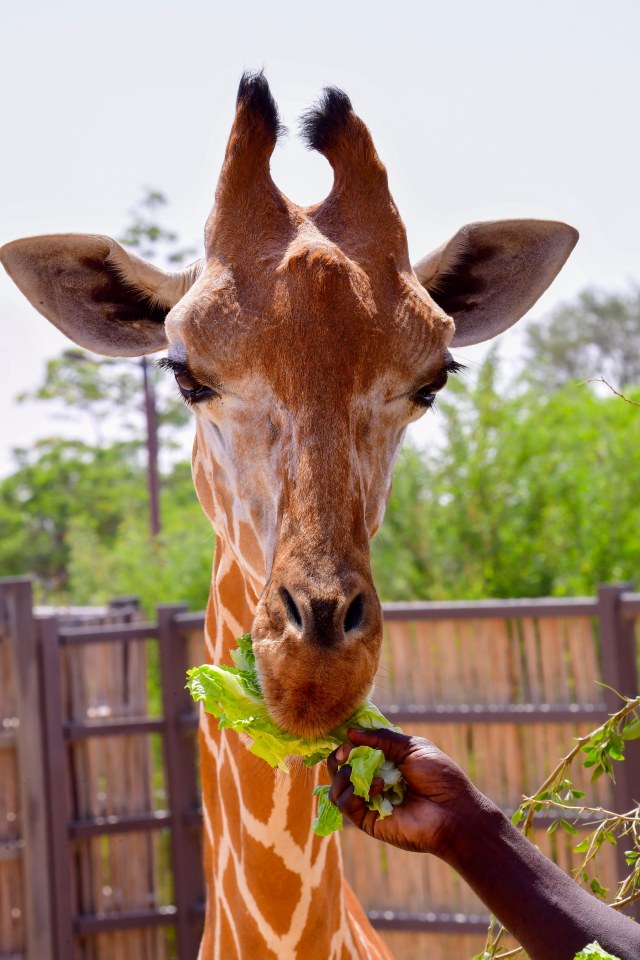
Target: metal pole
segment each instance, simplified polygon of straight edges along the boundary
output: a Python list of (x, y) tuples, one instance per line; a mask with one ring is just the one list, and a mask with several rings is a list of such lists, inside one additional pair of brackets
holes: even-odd
[(142, 357), (140, 363), (142, 368), (144, 387), (144, 403), (146, 420), (147, 436), (148, 471), (148, 482), (150, 513), (150, 525), (151, 533), (155, 537), (161, 530), (159, 500), (158, 453), (155, 398), (152, 379), (149, 372), (147, 357)]

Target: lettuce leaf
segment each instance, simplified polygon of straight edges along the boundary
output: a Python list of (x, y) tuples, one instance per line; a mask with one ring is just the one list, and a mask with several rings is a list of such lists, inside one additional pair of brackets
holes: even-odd
[(330, 785), (320, 785), (314, 789), (313, 795), (318, 797), (318, 805), (317, 816), (314, 821), (312, 827), (313, 831), (319, 836), (327, 836), (336, 831), (343, 828), (343, 819), (342, 815), (336, 806), (330, 801), (329, 797)]
[[(194, 700), (203, 703), (205, 711), (218, 718), (220, 728), (231, 729), (246, 736), (247, 749), (274, 767), (288, 772), (288, 757), (301, 757), (305, 765), (313, 766), (324, 760), (342, 743), (348, 740), (347, 730), (387, 728), (400, 732), (370, 701), (365, 701), (346, 722), (325, 736), (310, 738), (301, 738), (278, 727), (271, 718), (261, 692), (250, 633), (239, 638), (237, 650), (232, 651), (233, 666), (207, 664), (188, 670), (187, 686)], [(352, 748), (348, 762), (355, 793), (364, 798), (369, 808), (377, 811), (380, 817), (388, 816), (404, 797), (405, 785), (399, 770), (378, 750), (364, 746)], [(325, 836), (342, 827), (342, 815), (329, 799), (329, 786), (317, 788), (314, 794), (318, 796), (318, 814), (312, 828), (318, 835)], [(382, 777), (385, 783), (383, 793), (373, 798), (369, 797), (373, 777)]]
[(385, 759), (382, 750), (361, 746), (353, 748), (350, 753), (348, 763), (351, 768), (350, 778), (353, 785), (355, 794), (368, 801), (370, 797), (370, 789), (373, 778)]
[(585, 947), (575, 956), (574, 960), (618, 960), (620, 959), (605, 951), (597, 942), (593, 942)]

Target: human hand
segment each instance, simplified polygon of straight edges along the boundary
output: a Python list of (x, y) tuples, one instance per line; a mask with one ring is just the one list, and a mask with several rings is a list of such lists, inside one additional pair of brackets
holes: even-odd
[[(446, 860), (453, 849), (453, 837), (463, 827), (468, 828), (473, 815), (489, 803), (457, 765), (445, 754), (425, 738), (405, 736), (386, 729), (374, 731), (348, 730), (350, 744), (342, 744), (326, 761), (333, 780), (329, 796), (331, 800), (349, 820), (369, 835), (404, 849), (432, 853)], [(379, 749), (399, 768), (408, 787), (403, 803), (394, 808), (392, 815), (381, 819), (376, 811), (369, 810), (362, 798), (355, 795), (350, 779), (348, 759), (352, 746), (364, 745)], [(371, 792), (374, 796), (382, 791), (383, 781), (374, 779)], [(339, 770), (339, 764), (347, 764)]]

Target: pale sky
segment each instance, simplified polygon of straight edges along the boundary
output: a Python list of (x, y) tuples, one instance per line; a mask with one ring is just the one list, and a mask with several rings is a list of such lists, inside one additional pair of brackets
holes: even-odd
[[(274, 177), (284, 192), (300, 203), (319, 201), (330, 190), (330, 169), (324, 159), (303, 149), (296, 135), (296, 119), (328, 83), (343, 87), (370, 128), (389, 173), (391, 188), (407, 226), (412, 256), (417, 260), (468, 221), (530, 216), (564, 220), (579, 228), (582, 240), (552, 287), (531, 313), (537, 317), (587, 286), (621, 290), (640, 278), (637, 181), (640, 169), (640, 3), (636, 0), (535, 0), (455, 0), (412, 2), (325, 0), (321, 3), (193, 0), (3, 0), (0, 42), (0, 76), (3, 91), (0, 162), (0, 244), (21, 236), (59, 232), (120, 233), (145, 185), (162, 190), (172, 201), (166, 218), (186, 243), (198, 242), (212, 200), (242, 69), (264, 67), (290, 135), (273, 156)], [(10, 448), (59, 429), (37, 406), (13, 407), (11, 397), (41, 381), (45, 359), (68, 347), (68, 341), (35, 312), (3, 273), (0, 277), (0, 321), (5, 359), (0, 387), (0, 474), (10, 470)], [(505, 354), (518, 352), (517, 327), (503, 336)]]

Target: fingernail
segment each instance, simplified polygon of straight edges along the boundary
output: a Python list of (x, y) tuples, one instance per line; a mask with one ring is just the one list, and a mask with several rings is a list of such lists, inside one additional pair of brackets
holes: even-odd
[(336, 752), (336, 758), (339, 763), (344, 763), (348, 757), (348, 747), (343, 744), (338, 749)]

